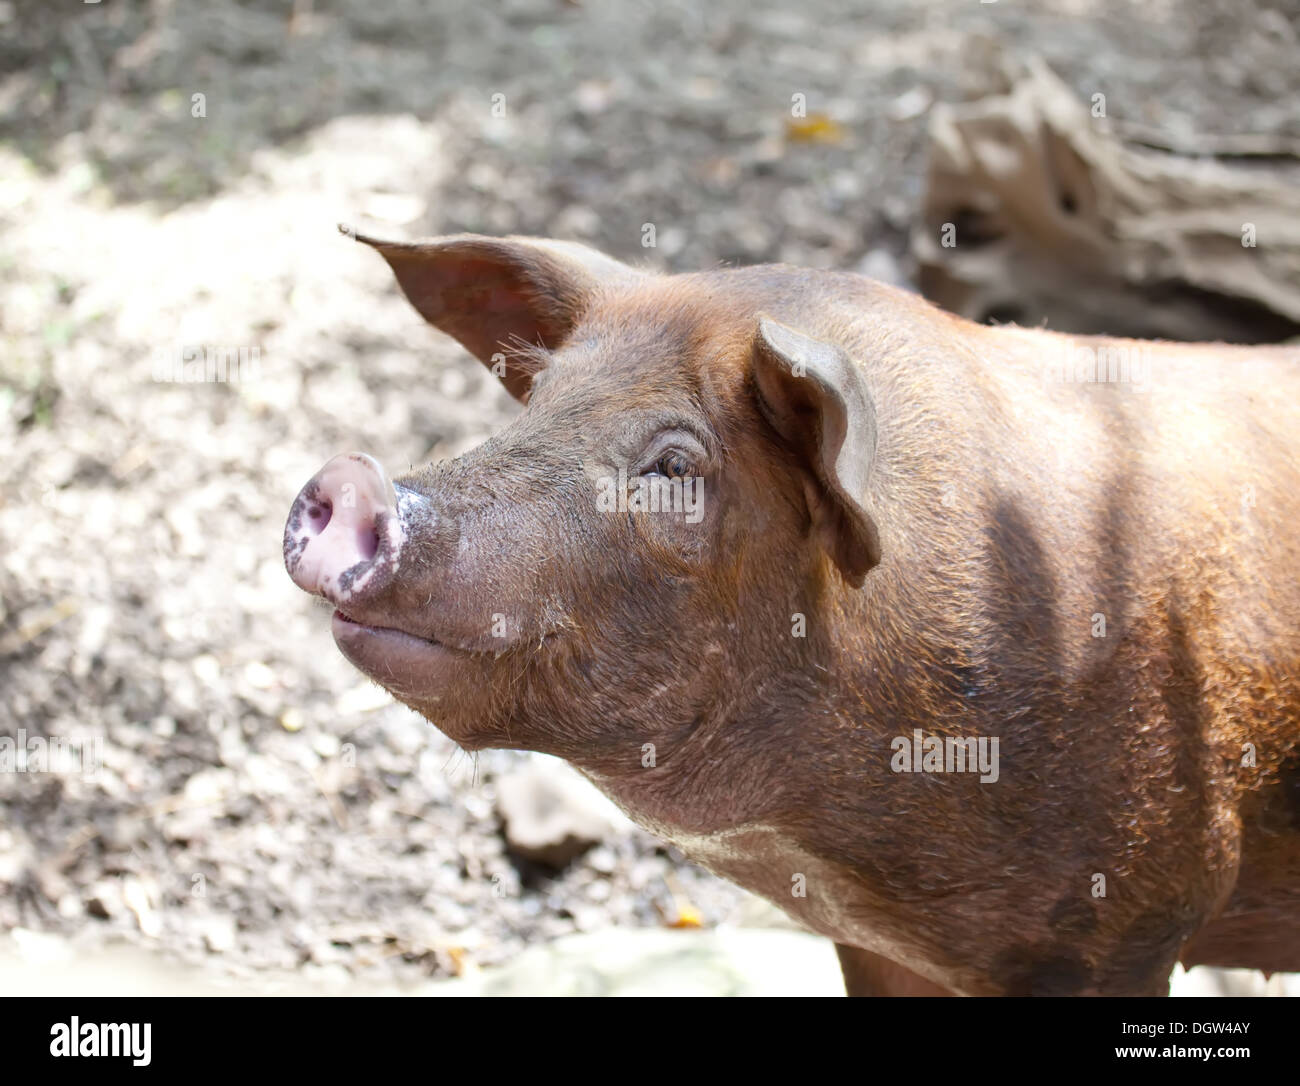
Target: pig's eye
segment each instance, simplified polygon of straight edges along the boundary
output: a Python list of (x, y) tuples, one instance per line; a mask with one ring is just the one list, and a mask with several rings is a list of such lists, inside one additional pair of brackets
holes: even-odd
[(651, 474), (658, 474), (670, 479), (686, 478), (692, 476), (692, 465), (686, 456), (679, 452), (670, 452), (661, 457), (654, 465)]

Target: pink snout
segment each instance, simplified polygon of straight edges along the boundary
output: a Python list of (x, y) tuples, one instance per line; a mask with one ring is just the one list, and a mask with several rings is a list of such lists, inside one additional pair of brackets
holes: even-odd
[(345, 609), (349, 602), (373, 596), (391, 581), (397, 569), (405, 534), (398, 510), (396, 490), (377, 460), (359, 452), (334, 457), (302, 488), (291, 509), (284, 534), (285, 566), (296, 585)]

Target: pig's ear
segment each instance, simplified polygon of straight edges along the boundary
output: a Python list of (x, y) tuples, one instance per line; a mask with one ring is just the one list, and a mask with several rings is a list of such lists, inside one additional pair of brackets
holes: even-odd
[(458, 235), (413, 242), (390, 242), (358, 234), (341, 224), (340, 231), (376, 249), (390, 265), (404, 294), (425, 319), (454, 338), (499, 376), (515, 399), (525, 399), (534, 372), (518, 360), (517, 351), (522, 343), (554, 350), (571, 333), (598, 287), (639, 277), (642, 273), (579, 243), (515, 237), (495, 238), (476, 235)]
[(858, 587), (881, 558), (878, 530), (866, 506), (867, 478), (876, 447), (875, 407), (857, 368), (847, 354), (835, 346), (810, 337), (766, 317), (761, 317), (753, 346), (755, 385), (762, 412), (779, 435), (794, 449), (816, 481), (807, 485), (814, 528), (847, 582)]

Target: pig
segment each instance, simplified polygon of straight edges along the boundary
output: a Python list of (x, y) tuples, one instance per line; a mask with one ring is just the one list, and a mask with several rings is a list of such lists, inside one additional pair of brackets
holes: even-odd
[(292, 502), (283, 543), (292, 580), (333, 605), (332, 635), (345, 658), (467, 750), (495, 747), (539, 751), (568, 760), (642, 826), (836, 943), (850, 995), (1165, 995), (1174, 963), (1300, 971), (1300, 350), (1130, 341), (970, 323), (901, 290), (849, 273), (772, 265), (667, 275), (640, 270), (575, 242), (459, 235), (407, 243), (357, 236), (381, 255), (417, 312), (487, 365), (524, 408), (509, 426), (466, 454), (395, 478), (360, 452), (332, 458)]

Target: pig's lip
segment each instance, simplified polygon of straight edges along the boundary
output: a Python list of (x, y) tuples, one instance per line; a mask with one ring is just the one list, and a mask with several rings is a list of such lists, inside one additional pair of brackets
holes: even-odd
[(436, 677), (429, 669), (468, 654), (434, 640), (423, 638), (395, 628), (367, 625), (356, 621), (340, 610), (335, 610), (332, 619), (332, 633), (341, 651), (355, 666), (398, 695), (428, 696), (439, 691), (429, 688), (436, 684)]
[(332, 616), (332, 631), (336, 637), (342, 636), (350, 638), (361, 636), (378, 635), (433, 648), (446, 649), (451, 648), (436, 639), (422, 637), (394, 627), (372, 625), (358, 621), (336, 607)]

